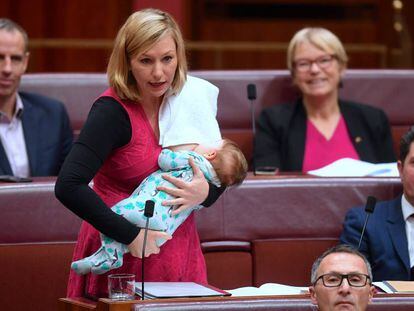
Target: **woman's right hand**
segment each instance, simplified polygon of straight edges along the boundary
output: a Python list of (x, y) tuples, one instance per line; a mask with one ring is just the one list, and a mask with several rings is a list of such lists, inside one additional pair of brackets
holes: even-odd
[[(153, 254), (157, 254), (160, 252), (160, 248), (156, 244), (156, 240), (159, 239), (169, 240), (172, 238), (169, 234), (160, 231), (148, 230), (147, 237), (145, 253), (145, 258)], [(127, 246), (132, 256), (142, 258), (142, 253), (144, 238), (145, 230), (141, 229), (139, 233), (135, 239)]]

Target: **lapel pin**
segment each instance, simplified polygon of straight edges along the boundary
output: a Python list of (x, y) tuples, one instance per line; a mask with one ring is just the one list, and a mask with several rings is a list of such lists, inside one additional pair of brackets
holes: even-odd
[(355, 143), (359, 143), (363, 140), (362, 139), (360, 136), (358, 136), (356, 137), (355, 138)]

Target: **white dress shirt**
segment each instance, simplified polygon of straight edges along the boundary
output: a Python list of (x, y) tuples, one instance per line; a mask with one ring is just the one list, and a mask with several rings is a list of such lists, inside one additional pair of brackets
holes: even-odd
[(19, 95), (16, 96), (16, 108), (11, 120), (5, 114), (0, 111), (0, 139), (6, 154), (14, 176), (27, 177), (30, 175), (30, 168), (24, 136), (21, 116), (23, 112), (23, 104)]
[(404, 195), (402, 195), (401, 203), (403, 216), (405, 221), (406, 234), (407, 238), (409, 255), (410, 259), (410, 266), (411, 268), (414, 264), (414, 208), (406, 199)]

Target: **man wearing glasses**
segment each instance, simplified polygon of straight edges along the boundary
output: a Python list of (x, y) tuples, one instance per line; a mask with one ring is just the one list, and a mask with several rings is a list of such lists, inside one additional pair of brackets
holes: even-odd
[(318, 306), (319, 310), (323, 311), (328, 310), (366, 310), (368, 304), (373, 296), (375, 290), (371, 283), (372, 281), (372, 274), (370, 264), (360, 252), (353, 248), (347, 245), (339, 245), (327, 250), (313, 263), (311, 274), (311, 281), (312, 285), (309, 287), (312, 303)]
[(347, 65), (348, 58), (343, 44), (335, 34), (324, 28), (311, 28), (307, 27), (300, 30), (294, 35), (289, 44), (287, 55), (287, 63), (291, 76), (292, 82), (300, 92), (300, 96), (293, 102), (281, 104), (277, 103), (264, 109), (260, 114), (256, 124), (256, 133), (254, 141), (254, 162), (256, 167), (265, 166), (275, 166), (281, 171), (306, 172), (323, 167), (337, 160), (344, 158), (351, 158), (374, 163), (387, 163), (396, 161), (394, 153), (392, 134), (387, 115), (380, 109), (364, 104), (341, 99), (339, 90)]

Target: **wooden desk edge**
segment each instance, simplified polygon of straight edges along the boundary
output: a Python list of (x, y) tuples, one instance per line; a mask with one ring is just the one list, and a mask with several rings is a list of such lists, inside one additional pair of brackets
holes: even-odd
[(58, 305), (58, 310), (61, 311), (77, 311), (92, 310), (96, 310), (97, 304), (97, 303), (91, 300), (84, 298), (81, 297), (77, 298), (59, 298)]
[(137, 304), (142, 304), (150, 302), (163, 302), (167, 303), (176, 302), (194, 301), (201, 302), (216, 301), (222, 299), (227, 301), (248, 300), (279, 299), (309, 299), (309, 294), (303, 294), (299, 295), (287, 295), (255, 296), (235, 297), (227, 296), (219, 297), (221, 296), (207, 297), (185, 298), (171, 298), (161, 299), (141, 300), (119, 301), (115, 301), (108, 298), (100, 298), (97, 302), (84, 298), (59, 298), (59, 311), (84, 311), (88, 310), (105, 311), (116, 311), (131, 310), (131, 306)]
[[(150, 302), (157, 303), (186, 302), (190, 301), (197, 302), (204, 302), (222, 300), (230, 301), (245, 300), (255, 300), (278, 299), (282, 300), (309, 299), (309, 294), (302, 294), (298, 295), (279, 295), (257, 296), (231, 297), (232, 296), (218, 297), (208, 297), (186, 298), (176, 298), (160, 299), (144, 300), (116, 301), (106, 298), (100, 298), (98, 302), (82, 298), (59, 298), (59, 311), (86, 311), (90, 310), (101, 311), (130, 311), (133, 305), (142, 304)], [(410, 297), (414, 299), (413, 294), (393, 294), (377, 293), (373, 298), (387, 299), (385, 298)]]

